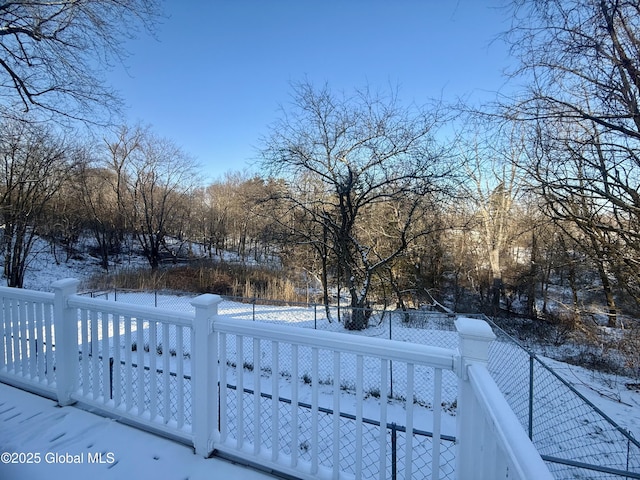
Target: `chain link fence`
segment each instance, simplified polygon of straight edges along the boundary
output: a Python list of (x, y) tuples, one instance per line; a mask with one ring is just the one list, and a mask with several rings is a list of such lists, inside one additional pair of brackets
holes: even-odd
[[(489, 354), (489, 371), (552, 472), (557, 479), (596, 479), (601, 480), (640, 479), (640, 443), (630, 433), (619, 426), (532, 352), (525, 348), (483, 314), (481, 318), (489, 322), (497, 336), (497, 341), (492, 343)], [(360, 331), (345, 330), (343, 319), (352, 313), (352, 308), (335, 305), (325, 309), (323, 305), (248, 298), (224, 297), (219, 306), (219, 314), (243, 320), (284, 324), (311, 329), (318, 329), (404, 341), (449, 348), (457, 348), (458, 339), (454, 324), (455, 316), (427, 310), (394, 311), (367, 310), (368, 327)], [(91, 295), (114, 300), (181, 310), (192, 308), (190, 302), (193, 296), (159, 292), (149, 293), (118, 290), (109, 292), (92, 292)], [(455, 392), (443, 398), (442, 408), (455, 415), (456, 378), (443, 378), (443, 392)], [(390, 402), (404, 390), (401, 380), (402, 374), (390, 365)], [(402, 445), (406, 437), (403, 425), (388, 423), (389, 444)], [(417, 397), (414, 402), (428, 407), (432, 395), (427, 387), (424, 394)], [(414, 430), (414, 445), (421, 446), (429, 435), (421, 435)], [(388, 478), (392, 477), (394, 465), (399, 465), (402, 459), (390, 457)], [(371, 386), (363, 394), (375, 397), (380, 391)], [(443, 448), (452, 452), (455, 440), (453, 436)], [(305, 418), (305, 407), (299, 403), (301, 419)], [(345, 384), (340, 387), (348, 392), (352, 386)], [(319, 382), (331, 382), (329, 378), (319, 378)], [(294, 407), (283, 404), (283, 411)], [(415, 462), (420, 462), (420, 455), (414, 455)], [(304, 458), (304, 442), (300, 455)], [(392, 447), (391, 452), (404, 451)], [(305, 366), (299, 365), (301, 373)]]
[[(454, 324), (455, 316), (428, 310), (408, 310), (404, 311), (367, 309), (368, 322), (365, 330), (347, 330), (344, 326), (344, 318), (349, 317), (357, 309), (342, 305), (333, 305), (326, 309), (324, 305), (311, 303), (287, 302), (276, 300), (223, 296), (223, 300), (218, 307), (218, 311), (222, 315), (244, 320), (283, 324), (305, 328), (344, 332), (363, 335), (451, 348), (457, 348), (457, 337)], [(190, 303), (194, 295), (181, 292), (148, 292), (120, 289), (85, 292), (92, 297), (143, 305), (153, 305), (157, 307), (179, 310), (194, 310)]]
[(640, 442), (603, 412), (536, 355), (525, 348), (488, 318), (481, 316), (491, 324), (498, 341), (492, 343), (489, 355), (489, 370), (536, 447), (557, 479), (580, 479), (584, 478), (605, 480), (640, 479)]

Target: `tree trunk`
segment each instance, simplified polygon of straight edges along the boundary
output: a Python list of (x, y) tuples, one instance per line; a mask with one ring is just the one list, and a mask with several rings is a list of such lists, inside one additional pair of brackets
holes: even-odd
[(612, 287), (607, 274), (604, 267), (601, 262), (598, 262), (598, 271), (602, 285), (603, 291), (605, 296), (608, 313), (607, 314), (608, 317), (607, 326), (616, 328), (617, 324), (617, 309), (615, 299), (613, 294)]
[(490, 265), (492, 278), (491, 295), (491, 304), (494, 315), (499, 311), (500, 305), (501, 293), (503, 289), (503, 284), (502, 279), (499, 253), (500, 253), (498, 248), (494, 248), (490, 250), (489, 255)]
[(534, 318), (537, 316), (536, 305), (536, 283), (538, 266), (537, 265), (537, 237), (534, 232), (532, 235), (530, 261), (530, 265), (527, 286), (526, 284), (527, 296), (527, 306), (526, 308), (527, 314), (530, 318)]
[[(351, 274), (348, 283), (348, 287), (351, 299), (351, 311), (344, 317), (344, 325), (347, 330), (363, 330), (367, 328), (369, 319), (371, 315), (372, 311), (366, 298), (367, 287), (365, 286), (359, 291), (352, 275)], [(364, 283), (368, 283), (367, 279)]]
[(579, 317), (579, 307), (578, 290), (576, 280), (576, 270), (574, 262), (571, 262), (569, 266), (568, 275), (568, 279), (569, 285), (571, 289), (572, 295), (572, 321), (577, 324)]

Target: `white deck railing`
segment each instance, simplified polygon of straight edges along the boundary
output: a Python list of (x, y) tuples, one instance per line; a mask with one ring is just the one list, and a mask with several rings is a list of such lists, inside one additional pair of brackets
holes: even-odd
[(28, 389), (37, 393), (51, 396), (55, 393), (56, 375), (55, 369), (54, 330), (54, 294), (18, 289), (0, 288), (0, 380), (5, 380), (19, 387)]
[(116, 303), (76, 295), (77, 281), (69, 279), (54, 283), (54, 295), (0, 287), (0, 381), (56, 398), (61, 405), (84, 404), (147, 429), (193, 443), (196, 453), (207, 457), (214, 451), (301, 478), (369, 478), (546, 479), (552, 477), (486, 370), (487, 349), (494, 337), (486, 322), (464, 318), (456, 320), (461, 349), (453, 350), (352, 335), (233, 320), (216, 314), (220, 297), (205, 294), (192, 300), (196, 314)]

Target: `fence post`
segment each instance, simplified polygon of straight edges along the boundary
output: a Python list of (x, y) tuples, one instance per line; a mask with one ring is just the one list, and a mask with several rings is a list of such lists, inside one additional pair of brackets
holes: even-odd
[(252, 298), (252, 320), (255, 321), (255, 316), (256, 298), (254, 298), (256, 297)]
[(397, 480), (397, 426), (394, 421), (391, 425), (391, 476), (392, 480)]
[(528, 423), (528, 431), (529, 439), (533, 441), (533, 427), (534, 393), (534, 358), (533, 354), (529, 354), (529, 393), (528, 416), (529, 414)]
[(108, 398), (113, 399), (113, 379), (114, 361), (114, 357), (109, 357), (109, 392), (110, 397)]
[(54, 292), (54, 317), (55, 339), (55, 367), (57, 399), (60, 407), (73, 404), (72, 394), (77, 390), (78, 366), (78, 320), (76, 310), (67, 306), (67, 300), (69, 296), (76, 294), (79, 280), (71, 278), (55, 281), (52, 285)]
[(193, 441), (196, 454), (208, 457), (212, 453), (219, 438), (218, 412), (219, 398), (218, 385), (219, 381), (218, 360), (218, 335), (215, 329), (214, 324), (218, 311), (218, 305), (222, 300), (221, 296), (210, 294), (203, 294), (193, 299), (191, 303), (195, 308), (195, 314), (193, 327), (195, 340), (194, 353), (192, 361), (193, 403)]
[(489, 344), (496, 338), (488, 324), (482, 320), (460, 317), (455, 322), (459, 338), (459, 362), (457, 372), (459, 379), (456, 419), (456, 437), (457, 441), (456, 464), (456, 478), (462, 480), (472, 478), (481, 478), (483, 473), (478, 474), (477, 467), (482, 464), (482, 456), (485, 441), (482, 434), (482, 417), (479, 411), (467, 372), (468, 366), (472, 364), (487, 364)]
[(318, 330), (317, 329), (317, 304), (315, 303), (313, 304), (314, 312), (314, 329)]

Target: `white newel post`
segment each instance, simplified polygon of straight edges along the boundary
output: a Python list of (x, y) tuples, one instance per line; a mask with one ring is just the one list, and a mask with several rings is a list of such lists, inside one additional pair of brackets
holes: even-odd
[(475, 478), (480, 478), (478, 470), (479, 466), (483, 464), (482, 457), (484, 441), (483, 434), (483, 421), (482, 414), (479, 410), (469, 380), (467, 369), (470, 364), (479, 364), (486, 365), (488, 360), (488, 351), (490, 343), (496, 338), (489, 325), (482, 320), (460, 317), (455, 322), (459, 337), (460, 364), (458, 369), (459, 383), (456, 418), (457, 426), (456, 478), (460, 480)]
[(193, 395), (193, 441), (196, 454), (208, 457), (213, 452), (215, 442), (219, 440), (218, 412), (219, 406), (218, 385), (219, 381), (218, 360), (218, 335), (214, 327), (215, 320), (218, 312), (218, 304), (223, 300), (219, 295), (205, 294), (192, 299), (191, 303), (195, 308), (194, 330), (195, 342), (192, 369)]
[(65, 406), (75, 403), (71, 396), (77, 389), (79, 356), (78, 343), (78, 320), (76, 310), (68, 307), (67, 302), (68, 297), (77, 293), (77, 288), (80, 280), (70, 278), (55, 281), (52, 285), (54, 292), (54, 317), (55, 339), (56, 379), (57, 398), (59, 406)]

